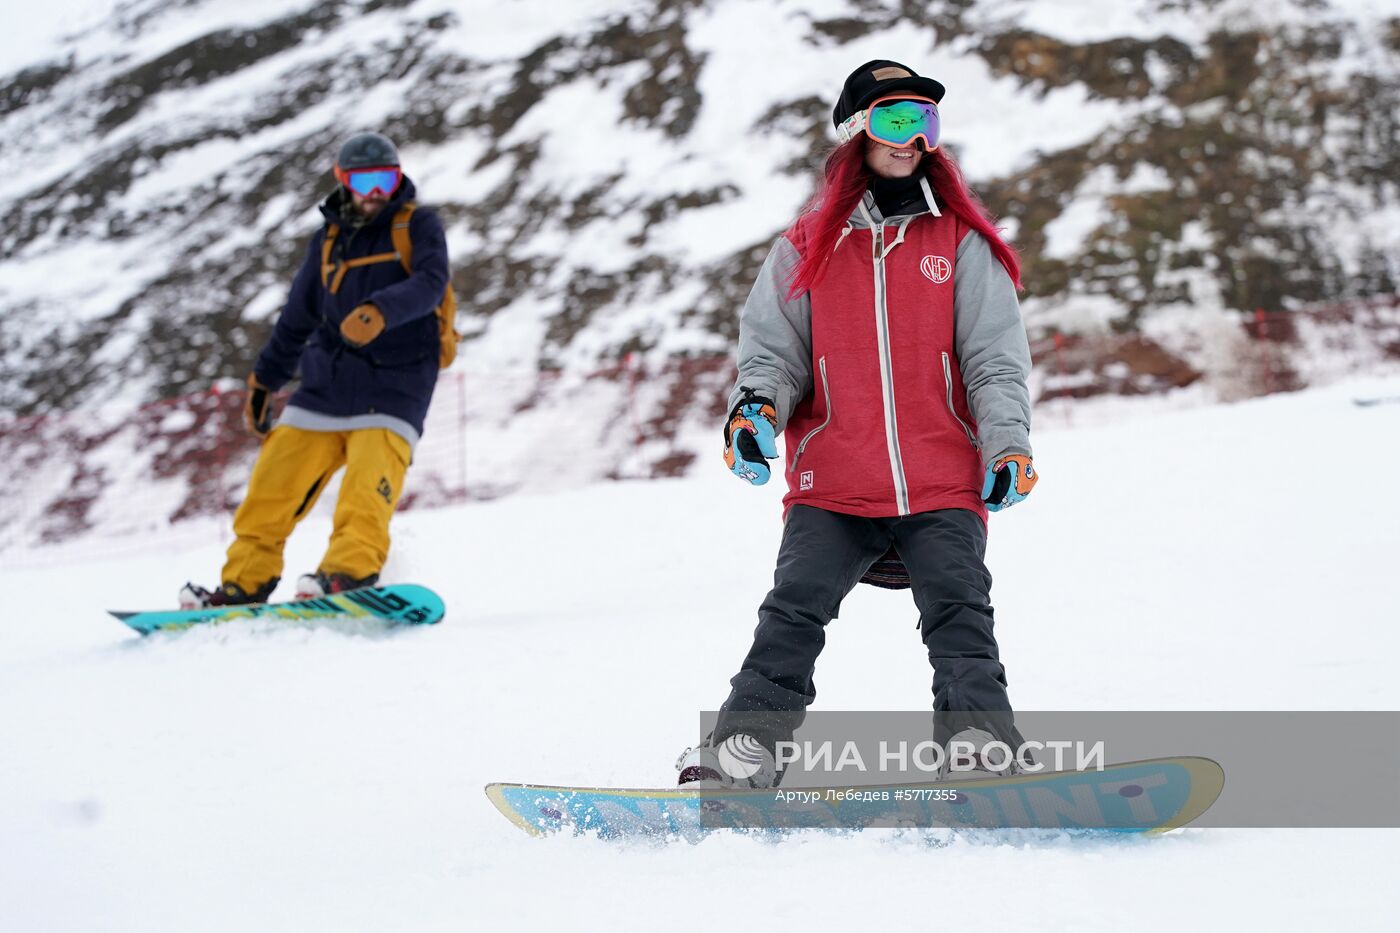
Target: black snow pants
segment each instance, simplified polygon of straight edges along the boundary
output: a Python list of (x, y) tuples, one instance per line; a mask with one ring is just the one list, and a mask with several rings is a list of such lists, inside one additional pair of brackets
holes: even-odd
[(1022, 741), (1013, 724), (1004, 670), (998, 658), (990, 596), (991, 577), (984, 563), (986, 531), (980, 518), (964, 509), (937, 510), (902, 517), (872, 518), (842, 514), (797, 504), (787, 518), (771, 590), (760, 606), (753, 644), (722, 707), (711, 741), (716, 744), (737, 731), (752, 734), (771, 749), (777, 741), (789, 741), (816, 695), (813, 672), (825, 642), (825, 627), (869, 567), (894, 544), (910, 575), (923, 640), (934, 671), (935, 740), (944, 743), (963, 727), (981, 727), (1014, 747)]

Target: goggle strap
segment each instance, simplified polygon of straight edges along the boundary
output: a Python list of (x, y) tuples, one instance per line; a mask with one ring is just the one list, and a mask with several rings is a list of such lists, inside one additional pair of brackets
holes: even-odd
[(847, 143), (865, 128), (868, 110), (860, 110), (837, 126), (837, 132), (838, 142)]

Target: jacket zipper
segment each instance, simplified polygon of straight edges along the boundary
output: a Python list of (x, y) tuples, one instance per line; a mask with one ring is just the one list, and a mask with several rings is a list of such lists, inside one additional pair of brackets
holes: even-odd
[(946, 401), (948, 409), (953, 417), (962, 428), (972, 446), (980, 449), (980, 444), (974, 433), (965, 421), (957, 413), (954, 405), (953, 390), (953, 383), (949, 352), (943, 351), (941, 355), (946, 387)]
[(893, 386), (892, 360), (886, 300), (886, 283), (884, 263), (884, 222), (877, 225), (862, 203), (860, 207), (872, 229), (872, 256), (874, 269), (875, 321), (876, 326), (887, 444), (898, 514), (902, 516), (910, 514), (908, 490), (897, 433), (897, 419)]
[(789, 468), (789, 472), (795, 472), (798, 463), (809, 442), (829, 425), (832, 417), (832, 402), (828, 382), (825, 358), (823, 355), (819, 360), (819, 368), (826, 408), (826, 416), (823, 422), (808, 432), (799, 443)]

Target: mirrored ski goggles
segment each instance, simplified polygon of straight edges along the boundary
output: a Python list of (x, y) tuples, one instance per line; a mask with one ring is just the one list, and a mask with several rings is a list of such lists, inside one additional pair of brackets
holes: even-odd
[(365, 197), (378, 193), (386, 198), (392, 195), (399, 185), (402, 175), (401, 170), (396, 167), (386, 167), (346, 171), (336, 168), (336, 176), (339, 182), (355, 194)]
[(896, 95), (875, 100), (870, 107), (851, 116), (837, 128), (838, 139), (844, 144), (862, 130), (872, 139), (896, 148), (910, 147), (917, 139), (922, 139), (927, 150), (936, 149), (939, 138), (940, 124), (936, 103), (929, 99)]

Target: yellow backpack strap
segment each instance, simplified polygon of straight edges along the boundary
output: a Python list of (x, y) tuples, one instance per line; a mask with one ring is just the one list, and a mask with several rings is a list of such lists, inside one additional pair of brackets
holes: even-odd
[[(458, 336), (455, 328), (456, 300), (449, 280), (442, 300), (434, 311), (438, 321), (440, 342), (439, 367), (445, 369), (454, 361), (457, 352)], [(412, 215), (417, 206), (415, 202), (409, 201), (394, 216), (391, 231), (391, 239), (399, 260), (407, 274), (412, 275), (412, 244), (409, 229)]]
[(409, 201), (397, 211), (393, 219), (391, 230), (391, 241), (405, 272), (411, 275), (412, 244), (409, 229), (412, 215), (416, 208), (416, 202)]
[(338, 234), (338, 224), (332, 223), (327, 226), (321, 253), (321, 275), (323, 286), (329, 286), (331, 275), (334, 270), (334, 266), (331, 262), (331, 256), (335, 239)]
[(331, 223), (327, 228), (322, 248), (321, 276), (323, 285), (333, 294), (337, 294), (347, 272), (351, 269), (378, 263), (398, 261), (402, 258), (397, 243), (398, 237), (397, 230), (393, 234), (396, 248), (395, 252), (381, 253), (349, 260), (332, 262), (333, 247), (339, 229), (337, 224)]
[(335, 269), (335, 273), (328, 287), (332, 294), (336, 294), (348, 270), (374, 264), (398, 261), (398, 252), (386, 252), (344, 261), (338, 264)]

